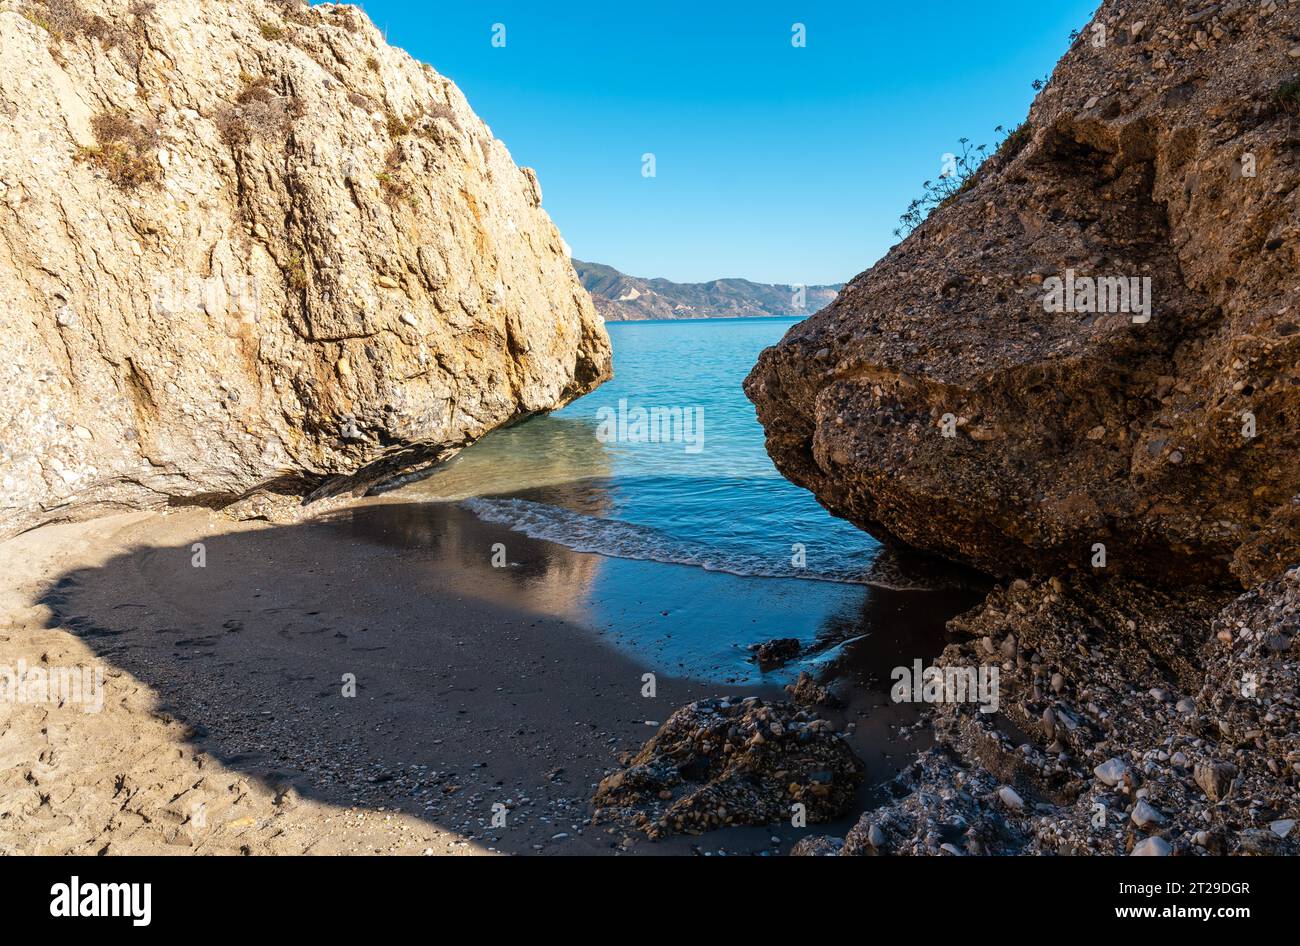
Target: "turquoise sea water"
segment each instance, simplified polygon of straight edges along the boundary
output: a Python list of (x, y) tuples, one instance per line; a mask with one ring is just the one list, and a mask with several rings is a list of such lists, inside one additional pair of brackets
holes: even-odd
[(869, 581), (880, 544), (855, 527), (826, 513), (809, 493), (782, 479), (765, 452), (763, 431), (740, 385), (762, 349), (779, 341), (796, 319), (716, 319), (609, 324), (616, 377), (561, 411), (489, 435), (421, 483), (404, 490), (424, 498), (461, 500), (481, 518), (579, 550), (623, 558), (678, 563), (741, 575), (797, 577), (850, 582)]
[[(945, 621), (971, 602), (962, 576), (892, 549), (825, 511), (809, 493), (781, 478), (765, 451), (763, 431), (741, 385), (764, 347), (777, 343), (796, 319), (721, 319), (609, 324), (616, 378), (559, 412), (492, 433), (423, 479), (398, 490), (399, 508), (357, 510), (355, 528), (373, 540), (418, 549), (430, 543), (456, 545), (454, 558), (486, 566), (492, 551), (477, 538), (457, 543), (442, 511), (450, 504), (521, 540), (501, 542), (509, 567), (485, 567), (480, 593), (506, 579), (532, 610), (570, 615), (648, 663), (684, 676), (750, 685), (781, 682), (803, 669), (824, 678), (851, 676), (882, 707), (890, 668), (941, 650)], [(799, 658), (782, 670), (759, 674), (748, 648), (776, 637), (796, 637), (805, 647)], [(661, 409), (694, 423), (664, 429), (658, 443), (636, 436), (636, 409)]]

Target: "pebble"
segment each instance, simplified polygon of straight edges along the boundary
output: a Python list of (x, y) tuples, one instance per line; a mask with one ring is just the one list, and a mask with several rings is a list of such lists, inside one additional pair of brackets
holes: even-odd
[(1008, 786), (1002, 786), (998, 792), (998, 797), (1006, 807), (1014, 811), (1019, 811), (1023, 810), (1025, 804), (1022, 798), (1015, 790)]
[(1173, 852), (1170, 844), (1162, 838), (1153, 836), (1138, 842), (1133, 849), (1130, 856), (1168, 856)]
[(1132, 822), (1140, 828), (1147, 828), (1148, 826), (1162, 823), (1166, 820), (1164, 815), (1143, 799), (1137, 802), (1131, 815)]
[(1295, 819), (1282, 819), (1270, 823), (1270, 830), (1280, 838), (1286, 838), (1295, 826)]
[(1107, 786), (1114, 787), (1121, 782), (1128, 771), (1127, 765), (1118, 758), (1112, 758), (1094, 768), (1094, 775)]
[(1209, 763), (1205, 764), (1197, 764), (1194, 769), (1194, 780), (1212, 802), (1218, 802), (1227, 797), (1231, 790), (1233, 782), (1237, 774), (1236, 766), (1229, 763)]

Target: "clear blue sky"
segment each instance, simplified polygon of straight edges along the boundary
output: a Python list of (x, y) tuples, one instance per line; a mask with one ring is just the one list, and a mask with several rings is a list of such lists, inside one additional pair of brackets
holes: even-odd
[[(1032, 81), (1049, 73), (1068, 45), (1068, 34), (1088, 23), (1098, 0), (1000, 0), (995, 4), (960, 2), (652, 2), (410, 2), (366, 0), (361, 5), (392, 42), (455, 81), (519, 164), (537, 168), (547, 208), (576, 256), (636, 275), (692, 282), (737, 275), (765, 282), (814, 284), (845, 281), (868, 267), (891, 247), (898, 216), (962, 135), (991, 146), (994, 126), (1022, 121), (1033, 98)], [(792, 47), (791, 26), (806, 24), (807, 48)], [(655, 153), (657, 177), (643, 178), (641, 158)], [(506, 26), (506, 47), (491, 46), (493, 23)]]

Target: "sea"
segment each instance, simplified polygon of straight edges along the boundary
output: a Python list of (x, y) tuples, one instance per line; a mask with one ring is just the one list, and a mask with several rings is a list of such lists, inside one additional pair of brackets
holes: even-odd
[(811, 494), (782, 478), (764, 449), (764, 433), (741, 385), (762, 349), (778, 342), (796, 319), (750, 318), (609, 323), (615, 378), (561, 410), (488, 435), (411, 490), (426, 498), (459, 500), (480, 517), (577, 550), (622, 558), (674, 563), (739, 575), (868, 583), (881, 546), (868, 534), (826, 512)]
[[(805, 669), (823, 675), (852, 646), (873, 657), (857, 663), (855, 675), (874, 677), (942, 647), (943, 623), (967, 598), (970, 577), (923, 559), (903, 558), (854, 525), (830, 515), (809, 492), (782, 478), (765, 450), (764, 432), (741, 386), (762, 350), (778, 342), (797, 318), (743, 318), (609, 323), (615, 377), (558, 412), (491, 433), (421, 480), (402, 487), (397, 498), (409, 504), (454, 504), (483, 520), (539, 542), (592, 557), (594, 566), (564, 572), (576, 617), (644, 659), (691, 677), (745, 684), (784, 680)], [(782, 669), (761, 673), (753, 661), (753, 645), (775, 638), (798, 638), (802, 655)], [(497, 564), (529, 574), (529, 566), (501, 548)]]

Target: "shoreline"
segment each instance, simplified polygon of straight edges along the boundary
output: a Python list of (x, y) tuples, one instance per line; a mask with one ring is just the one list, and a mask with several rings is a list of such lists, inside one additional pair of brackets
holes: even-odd
[[(616, 644), (613, 626), (632, 617), (738, 594), (732, 583), (757, 581), (670, 564), (635, 562), (615, 566), (639, 573), (605, 629), (590, 621), (576, 592), (614, 560), (541, 542), (481, 520), (453, 505), (395, 503), (393, 496), (359, 501), (290, 526), (234, 521), (219, 513), (186, 508), (44, 527), (0, 544), (0, 562), (14, 578), (3, 599), (0, 665), (104, 665), (105, 710), (87, 714), (78, 707), (4, 703), (5, 807), (0, 848), (9, 853), (622, 853), (785, 853), (811, 832), (844, 832), (875, 797), (872, 793), (927, 741), (921, 733), (898, 737), (896, 727), (917, 720), (914, 708), (881, 709), (878, 690), (863, 685), (893, 658), (885, 616), (905, 606), (876, 600), (878, 627), (839, 656), (848, 706), (829, 715), (867, 764), (868, 777), (849, 816), (806, 828), (735, 827), (652, 842), (622, 828), (590, 825), (592, 792), (679, 707), (696, 700), (728, 695), (780, 701), (787, 676), (750, 673), (747, 684), (673, 671), (649, 649)], [(494, 543), (507, 542), (514, 567), (494, 572), (488, 563)], [(505, 805), (506, 828), (492, 827), (493, 804)], [(645, 673), (655, 673), (655, 698), (641, 696)], [(377, 542), (375, 530), (400, 526), (404, 533)], [(193, 567), (195, 542), (204, 543), (204, 568)], [(355, 674), (356, 696), (344, 697), (345, 674)], [(944, 645), (930, 626), (930, 657)]]

